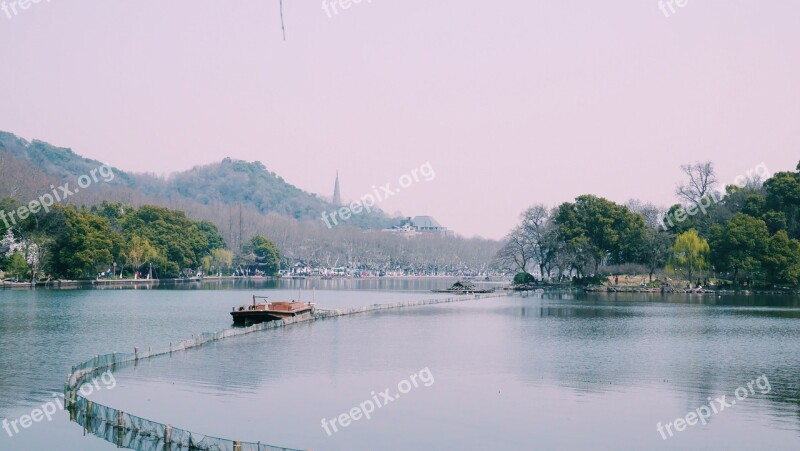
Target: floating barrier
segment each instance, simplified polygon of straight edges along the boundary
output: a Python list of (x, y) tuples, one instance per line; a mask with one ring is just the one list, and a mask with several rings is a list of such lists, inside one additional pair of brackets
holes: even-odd
[(65, 384), (65, 408), (69, 411), (70, 419), (84, 427), (85, 431), (123, 448), (146, 451), (302, 451), (298, 449), (280, 447), (254, 442), (246, 442), (208, 436), (138, 417), (114, 408), (95, 403), (80, 395), (80, 388), (86, 380), (106, 370), (115, 370), (142, 360), (195, 348), (207, 343), (298, 323), (385, 310), (465, 301), (484, 298), (507, 296), (503, 293), (484, 295), (463, 296), (382, 304), (352, 308), (334, 309), (316, 309), (314, 313), (306, 313), (290, 318), (256, 324), (242, 328), (228, 329), (218, 332), (206, 332), (177, 343), (170, 343), (168, 348), (156, 350), (149, 348), (145, 351), (135, 347), (133, 353), (115, 353), (97, 356), (73, 367)]

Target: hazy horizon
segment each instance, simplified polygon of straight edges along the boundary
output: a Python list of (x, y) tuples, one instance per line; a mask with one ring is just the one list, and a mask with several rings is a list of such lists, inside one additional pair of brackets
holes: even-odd
[(436, 171), (436, 179), (415, 184), (378, 206), (390, 214), (429, 215), (461, 235), (500, 238), (517, 223), (520, 212), (535, 202), (553, 206), (589, 192), (622, 203), (633, 197), (666, 206), (676, 203), (674, 188), (681, 179), (680, 164), (701, 160), (713, 160), (723, 185), (763, 162), (771, 172), (796, 168), (800, 133), (793, 125), (800, 120), (800, 65), (796, 48), (800, 33), (795, 24), (800, 3), (758, 4), (738, 0), (721, 4), (691, 1), (666, 18), (657, 2), (516, 2), (487, 8), (484, 3), (447, 0), (433, 3), (380, 0), (360, 3), (329, 17), (318, 2), (284, 2), (287, 41), (282, 40), (278, 1), (227, 4), (183, 0), (154, 4), (89, 1), (80, 3), (40, 2), (10, 18), (0, 10), (0, 41), (5, 63), (0, 68), (0, 128), (29, 140), (39, 139), (128, 171), (166, 174), (230, 158), (260, 162), (298, 188), (330, 198), (338, 169), (343, 199), (354, 200), (428, 162)]

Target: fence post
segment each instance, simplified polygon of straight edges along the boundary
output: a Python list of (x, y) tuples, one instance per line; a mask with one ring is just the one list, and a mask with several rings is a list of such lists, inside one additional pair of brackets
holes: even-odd
[(75, 421), (76, 415), (74, 405), (75, 400), (74, 399), (75, 393), (76, 392), (72, 391), (69, 393), (69, 397), (65, 398), (65, 407), (68, 405), (67, 409), (69, 413), (70, 421)]
[(92, 401), (88, 400), (87, 399), (86, 417), (86, 421), (85, 419), (87, 431), (92, 434), (92, 425), (91, 421), (92, 417), (92, 408), (93, 404)]
[(123, 443), (124, 433), (123, 429), (124, 425), (124, 419), (123, 421), (124, 412), (122, 411), (118, 411), (118, 425), (117, 423), (118, 431), (118, 443), (117, 443), (119, 447), (123, 447)]
[(139, 358), (138, 353), (138, 347), (134, 347), (134, 362), (137, 363), (138, 363)]

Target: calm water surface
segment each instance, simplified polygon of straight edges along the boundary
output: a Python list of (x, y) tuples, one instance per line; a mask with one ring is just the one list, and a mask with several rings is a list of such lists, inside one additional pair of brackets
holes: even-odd
[[(322, 321), (248, 335), (122, 368), (115, 374), (117, 387), (93, 394), (93, 400), (139, 416), (210, 435), (315, 450), (372, 449), (783, 449), (800, 450), (800, 302), (797, 298), (630, 295), (546, 294), (526, 297), (506, 297), (390, 311)], [(355, 306), (436, 297), (427, 290), (453, 281), (404, 281), (292, 281), (280, 286), (246, 286), (222, 290), (154, 290), (0, 291), (0, 417), (15, 419), (47, 401), (51, 392), (60, 392), (70, 366), (93, 355), (151, 345), (160, 347), (202, 331), (229, 328), (229, 311), (255, 293), (277, 298), (297, 298), (299, 286), (319, 286), (313, 295), (320, 306)], [(0, 429), (0, 449), (109, 450), (115, 446), (83, 433), (63, 412), (51, 422), (36, 423), (12, 438)], [(321, 425), (387, 389), (394, 398), (400, 382), (427, 367), (433, 382), (415, 388), (329, 436)], [(735, 400), (734, 391), (761, 376), (761, 384), (736, 404), (665, 440), (655, 428), (708, 404), (708, 397)], [(305, 290), (298, 296), (309, 300), (312, 292)]]

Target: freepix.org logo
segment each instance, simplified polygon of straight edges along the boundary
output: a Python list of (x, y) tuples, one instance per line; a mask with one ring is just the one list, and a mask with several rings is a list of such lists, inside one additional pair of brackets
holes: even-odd
[(0, 222), (1, 220), (7, 229), (17, 225), (17, 221), (23, 220), (42, 211), (48, 213), (51, 207), (57, 202), (61, 202), (76, 194), (82, 189), (87, 188), (93, 184), (102, 181), (107, 183), (113, 180), (115, 175), (111, 167), (106, 165), (93, 169), (87, 174), (81, 175), (77, 180), (78, 187), (70, 188), (70, 182), (66, 183), (58, 187), (51, 185), (50, 187), (52, 191), (39, 196), (39, 198), (19, 207), (15, 210), (8, 212), (0, 209)]
[(321, 421), (321, 428), (330, 436), (339, 431), (339, 427), (345, 428), (354, 422), (364, 418), (370, 420), (377, 408), (381, 408), (399, 399), (401, 395), (409, 393), (413, 389), (421, 386), (430, 387), (435, 381), (430, 369), (426, 367), (418, 372), (401, 381), (397, 385), (397, 391), (392, 395), (392, 389), (388, 388), (378, 393), (373, 390), (370, 394), (372, 399), (366, 399), (358, 405), (343, 413), (331, 419), (323, 418)]
[(663, 13), (666, 18), (670, 18), (674, 14), (677, 12), (677, 8), (683, 8), (687, 6), (689, 0), (659, 0), (658, 5), (659, 10)]
[(755, 388), (758, 388), (759, 394), (764, 395), (771, 392), (771, 386), (766, 375), (763, 374), (759, 377), (749, 382), (744, 386), (738, 387), (734, 392), (735, 399), (728, 400), (726, 394), (714, 399), (708, 396), (708, 405), (703, 405), (685, 415), (663, 425), (659, 421), (656, 426), (656, 430), (664, 440), (673, 437), (674, 433), (672, 429), (674, 426), (675, 432), (682, 432), (689, 426), (694, 426), (699, 422), (706, 425), (710, 417), (719, 413), (736, 405), (737, 401), (742, 401), (746, 399), (750, 396), (756, 394)]
[(342, 206), (338, 209), (330, 212), (322, 211), (322, 220), (330, 230), (341, 222), (349, 220), (354, 215), (360, 214), (363, 211), (370, 213), (376, 204), (396, 195), (404, 189), (408, 188), (415, 183), (422, 181), (429, 182), (435, 179), (436, 175), (435, 171), (430, 162), (426, 162), (420, 166), (412, 169), (406, 174), (401, 175), (398, 179), (397, 184), (400, 187), (394, 187), (390, 181), (379, 187), (372, 185), (373, 193), (368, 193), (362, 196), (348, 205)]
[(5, 1), (0, 2), (0, 8), (5, 14), (8, 19), (12, 19), (18, 15), (22, 11), (29, 9), (32, 5), (44, 2), (48, 3), (52, 0), (15, 0), (7, 1), (3, 0)]
[(333, 18), (334, 16), (339, 14), (341, 11), (349, 9), (353, 4), (358, 4), (363, 2), (370, 3), (373, 1), (371, 0), (322, 0), (322, 10), (326, 13), (329, 18)]
[[(2, 427), (10, 437), (13, 437), (34, 424), (40, 422), (45, 419), (49, 422), (58, 411), (63, 411), (65, 407), (64, 394), (54, 394), (51, 401), (45, 403), (39, 408), (34, 409), (31, 413), (10, 421), (5, 418), (2, 421)], [(79, 392), (82, 396), (87, 397), (93, 393), (104, 388), (108, 390), (113, 389), (116, 385), (116, 381), (113, 375), (109, 370), (98, 376), (80, 387)]]

